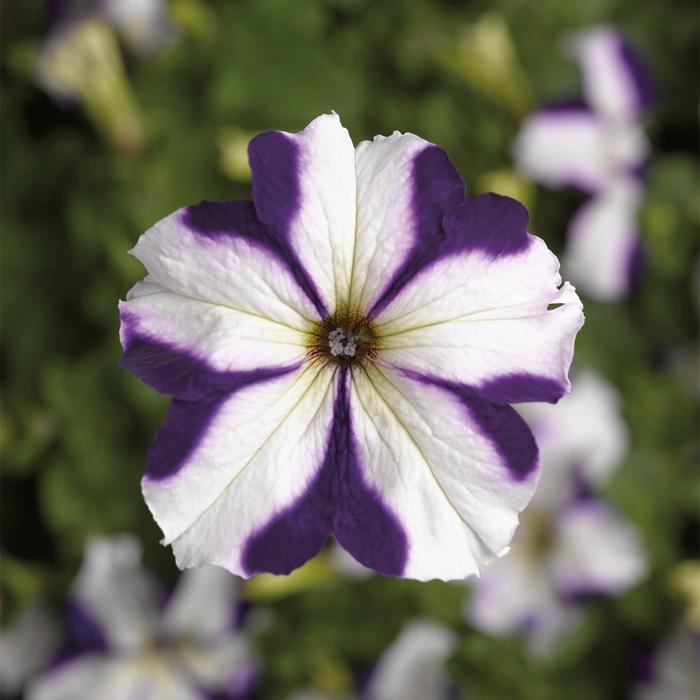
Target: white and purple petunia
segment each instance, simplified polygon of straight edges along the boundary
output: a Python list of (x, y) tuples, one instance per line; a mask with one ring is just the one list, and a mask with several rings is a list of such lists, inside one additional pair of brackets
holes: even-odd
[(601, 377), (589, 371), (576, 373), (572, 393), (556, 407), (532, 407), (527, 416), (541, 447), (543, 468), (541, 486), (526, 513), (509, 554), (489, 568), (475, 584), (465, 610), (467, 619), (481, 630), (498, 635), (519, 631), (525, 634), (530, 650), (537, 655), (549, 654), (557, 640), (579, 621), (579, 601), (587, 596), (619, 594), (640, 581), (647, 573), (646, 557), (638, 533), (615, 509), (593, 494), (595, 487), (600, 486), (621, 463), (627, 448), (626, 428), (620, 416), (616, 392)]
[(580, 103), (565, 103), (537, 111), (526, 119), (515, 142), (514, 152), (517, 165), (532, 178), (548, 186), (573, 186), (591, 195), (570, 223), (566, 250), (562, 263), (567, 274), (589, 296), (603, 300), (615, 300), (627, 295), (640, 270), (641, 254), (637, 215), (643, 194), (641, 173), (649, 154), (649, 144), (641, 124), (641, 115), (655, 99), (655, 89), (639, 58), (618, 32), (608, 27), (597, 27), (575, 35), (570, 47), (582, 71), (584, 101)]
[(316, 554), (330, 534), (361, 563), (383, 574), (421, 579), (464, 579), (504, 552), (535, 488), (538, 472), (537, 448), (528, 428), (509, 403), (535, 401), (555, 402), (570, 389), (567, 375), (576, 334), (583, 322), (582, 306), (571, 285), (561, 282), (558, 261), (541, 240), (527, 233), (528, 213), (517, 201), (493, 194), (465, 198), (463, 182), (444, 151), (414, 135), (397, 133), (354, 145), (336, 114), (325, 114), (297, 134), (272, 131), (255, 137), (249, 147), (254, 201), (205, 202), (176, 211), (143, 234), (132, 252), (149, 271), (120, 304), (122, 365), (157, 390), (173, 397), (172, 406), (150, 449), (142, 493), (182, 568), (214, 563), (246, 578), (259, 572), (287, 573)]
[(29, 685), (25, 696), (30, 700), (73, 700), (77, 698), (172, 700), (193, 700), (210, 696), (230, 700), (240, 700), (248, 696), (254, 684), (257, 670), (244, 634), (237, 626), (237, 579), (217, 567), (205, 567), (182, 575), (171, 598), (165, 599), (155, 578), (141, 567), (139, 543), (128, 535), (108, 538), (94, 538), (88, 543), (84, 561), (72, 588), (65, 615), (66, 637), (63, 648), (42, 675)]

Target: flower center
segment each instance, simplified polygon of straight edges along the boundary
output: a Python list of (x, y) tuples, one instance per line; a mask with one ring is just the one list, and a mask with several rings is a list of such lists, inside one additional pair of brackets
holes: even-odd
[(357, 348), (358, 334), (356, 330), (351, 330), (345, 334), (342, 328), (337, 328), (328, 334), (328, 343), (330, 350), (332, 356), (337, 357), (343, 356), (347, 357), (351, 357), (355, 356)]
[(377, 346), (377, 339), (368, 320), (359, 318), (331, 317), (319, 325), (312, 335), (309, 352), (312, 357), (329, 362), (344, 364), (357, 363), (375, 357)]

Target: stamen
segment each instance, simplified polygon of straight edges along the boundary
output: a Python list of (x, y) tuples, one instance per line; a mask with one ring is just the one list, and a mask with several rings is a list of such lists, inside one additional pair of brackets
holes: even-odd
[(356, 352), (356, 344), (358, 337), (357, 331), (352, 330), (346, 336), (341, 328), (337, 328), (328, 334), (328, 343), (332, 355), (336, 357), (340, 356), (353, 357)]

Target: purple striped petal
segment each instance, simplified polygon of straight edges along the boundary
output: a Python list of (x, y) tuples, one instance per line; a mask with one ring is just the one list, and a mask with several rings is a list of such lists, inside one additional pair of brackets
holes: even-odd
[(582, 307), (573, 289), (568, 283), (561, 286), (558, 261), (541, 240), (527, 233), (528, 216), (524, 207), (508, 197), (486, 195), (470, 199), (444, 216), (444, 225), (447, 237), (444, 247), (411, 278), (374, 320), (382, 343), (378, 362), (384, 365), (463, 385), (486, 400), (504, 403), (527, 401), (555, 401), (569, 390), (568, 371), (572, 358), (575, 335), (583, 323)]
[(657, 99), (657, 89), (654, 81), (641, 58), (621, 34), (610, 27), (597, 27), (575, 34), (572, 43), (572, 50), (579, 63), (583, 76), (583, 87), (587, 102), (600, 114), (609, 118), (629, 122), (639, 117), (640, 113), (651, 105)]
[(349, 412), (348, 375), (346, 371), (341, 371), (334, 408), (334, 420), (323, 465), (301, 498), (254, 534), (247, 543), (243, 559), (248, 575), (259, 572), (288, 573), (316, 554), (331, 533), (361, 563), (385, 575), (401, 576), (406, 560), (406, 538), (399, 522), (383, 502), (378, 492), (367, 484), (358, 460), (356, 441)]
[(442, 217), (448, 210), (464, 201), (464, 185), (456, 169), (444, 151), (412, 134), (396, 133), (389, 137), (377, 137), (371, 142), (363, 142), (358, 146), (356, 155), (358, 196), (357, 233), (350, 306), (374, 316), (416, 271), (444, 243), (445, 235), (442, 226)]
[(302, 131), (296, 134), (275, 131), (263, 133), (252, 140), (248, 149), (255, 205), (259, 218), (275, 232), (276, 236), (314, 278), (315, 303), (323, 317), (333, 312), (346, 300), (350, 282), (355, 236), (356, 191), (355, 180), (355, 154), (351, 139), (336, 114), (326, 114), (315, 119)]
[(609, 156), (609, 131), (603, 119), (585, 106), (575, 105), (558, 105), (535, 112), (524, 120), (513, 146), (514, 156), (518, 168), (531, 178), (550, 187), (572, 186), (587, 192), (596, 192), (602, 190), (610, 180), (613, 173)]
[[(538, 469), (537, 449), (528, 428), (512, 409), (487, 402), (462, 387), (407, 373), (386, 372), (375, 366), (353, 372), (350, 405), (359, 459), (365, 479), (381, 494), (384, 501), (395, 514), (406, 534), (408, 555), (403, 575), (422, 580), (433, 578), (456, 579), (478, 573), (482, 567), (504, 552), (515, 530), (518, 512), (527, 504), (534, 490)], [(351, 549), (354, 556), (363, 563), (368, 564)]]

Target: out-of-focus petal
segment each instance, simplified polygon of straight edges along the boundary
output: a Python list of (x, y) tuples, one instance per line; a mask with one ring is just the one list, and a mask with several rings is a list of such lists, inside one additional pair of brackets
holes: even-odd
[(656, 89), (652, 78), (640, 58), (619, 33), (610, 27), (601, 26), (578, 33), (571, 40), (571, 50), (578, 61), (583, 75), (583, 89), (588, 103), (600, 114), (610, 119), (621, 121), (630, 121), (639, 116), (640, 112), (652, 104), (656, 97)]
[(108, 537), (92, 537), (87, 544), (83, 562), (71, 589), (71, 595), (80, 605), (85, 606), (88, 612), (99, 625), (110, 647), (119, 652), (132, 652), (148, 642), (154, 635), (158, 623), (160, 591), (155, 580), (141, 567), (141, 547), (136, 539), (128, 535)]
[(629, 292), (635, 277), (640, 242), (637, 218), (637, 213), (642, 194), (639, 184), (631, 179), (626, 178), (617, 181), (602, 193), (583, 205), (570, 223), (566, 249), (562, 259), (562, 267), (584, 294), (603, 301), (617, 301)]
[(583, 106), (563, 106), (540, 110), (531, 115), (523, 122), (513, 147), (515, 161), (519, 169), (536, 181), (551, 187), (573, 186), (587, 192), (594, 192), (604, 189), (612, 178), (616, 164), (608, 152), (608, 135), (603, 119)]
[(559, 514), (556, 526), (558, 534), (557, 545), (551, 556), (552, 574), (557, 588), (564, 597), (592, 594), (617, 594), (636, 584), (646, 575), (648, 568), (645, 553), (638, 532), (621, 518), (612, 508), (597, 500), (583, 500), (575, 503), (566, 508)]
[(124, 660), (91, 656), (83, 656), (46, 673), (30, 687), (27, 694), (28, 700), (74, 700), (88, 698), (99, 700), (133, 700), (139, 698), (177, 700), (201, 700), (202, 694), (179, 669), (175, 668), (163, 658), (146, 656), (130, 660)]
[(214, 566), (206, 566), (183, 572), (178, 581), (177, 586), (163, 614), (160, 627), (171, 637), (188, 637), (206, 642), (214, 641), (217, 637), (231, 632), (235, 621), (235, 612), (240, 584), (239, 580), (224, 569)]
[(464, 200), (464, 185), (457, 171), (445, 152), (415, 135), (396, 132), (390, 137), (379, 136), (358, 145), (356, 152), (357, 190), (357, 240), (355, 246), (350, 308), (375, 315), (416, 269), (442, 245), (444, 237), (440, 222), (444, 213)]
[[(429, 381), (396, 373), (386, 374), (376, 367), (353, 372), (350, 407), (357, 454), (365, 478), (396, 516), (407, 539), (405, 561), (399, 574), (416, 579), (462, 579), (479, 572), (483, 566), (501, 554), (510, 542), (518, 520), (518, 513), (529, 501), (535, 486), (538, 462), (534, 442), (524, 423), (510, 407), (497, 406), (460, 393), (459, 389), (438, 385)], [(363, 553), (344, 541), (340, 532), (335, 532), (339, 540), (361, 563), (372, 566)]]
[(102, 14), (116, 27), (129, 46), (135, 51), (144, 55), (152, 53), (165, 45), (174, 37), (175, 29), (168, 17), (166, 0), (103, 0), (99, 3)]
[(577, 483), (575, 477), (581, 477), (587, 485), (597, 487), (606, 481), (623, 460), (628, 447), (627, 428), (620, 414), (619, 397), (615, 388), (594, 371), (581, 369), (574, 373), (571, 393), (554, 406), (542, 404), (529, 404), (520, 409), (536, 437), (546, 478), (541, 479), (535, 498), (538, 503), (560, 504), (570, 496)]
[(56, 650), (60, 641), (60, 634), (56, 619), (47, 606), (42, 603), (33, 603), (24, 609), (10, 627), (2, 629), (0, 633), (0, 691), (3, 696), (13, 696), (19, 693), (23, 686), (39, 672)]
[(375, 319), (382, 346), (378, 361), (385, 366), (400, 368), (466, 385), (484, 398), (500, 403), (531, 401), (555, 401), (569, 390), (568, 374), (575, 336), (584, 321), (581, 304), (570, 284), (561, 285), (558, 262), (542, 240), (527, 233), (527, 211), (512, 199), (495, 195), (485, 195), (468, 200), (445, 217), (445, 226), (450, 242), (444, 254), (415, 275)]
[(634, 700), (690, 700), (700, 697), (700, 636), (697, 630), (686, 628), (678, 628), (663, 644), (653, 661), (651, 681), (639, 686), (634, 695)]
[(254, 203), (260, 220), (268, 224), (296, 255), (316, 283), (322, 305), (330, 314), (346, 299), (349, 288), (355, 239), (356, 203), (355, 159), (354, 148), (348, 132), (341, 124), (338, 115), (334, 113), (319, 116), (297, 135), (279, 131), (266, 132), (254, 138), (249, 145), (249, 158), (252, 175)]
[(433, 621), (418, 619), (407, 624), (392, 643), (383, 653), (368, 686), (365, 696), (368, 700), (446, 700), (450, 697), (451, 682), (444, 665), (456, 646), (457, 636), (453, 631)]

